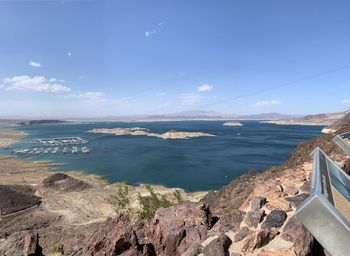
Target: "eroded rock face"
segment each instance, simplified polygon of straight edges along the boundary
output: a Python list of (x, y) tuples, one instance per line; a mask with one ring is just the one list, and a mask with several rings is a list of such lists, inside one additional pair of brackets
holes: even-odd
[(287, 217), (287, 213), (281, 210), (273, 210), (267, 215), (266, 219), (262, 225), (262, 227), (263, 229), (278, 228), (282, 226)]
[(302, 224), (294, 215), (287, 223), (285, 227), (281, 236), (284, 240), (288, 241), (293, 242), (294, 250), (297, 256), (303, 256), (310, 255), (313, 242), (313, 238), (312, 236)]
[(123, 253), (123, 255), (157, 255), (161, 254), (170, 255), (181, 255), (187, 251), (193, 244), (198, 244), (207, 234), (211, 221), (211, 215), (209, 210), (204, 204), (185, 203), (167, 208), (161, 208), (157, 210), (153, 220), (140, 220), (130, 214), (118, 216), (116, 219), (111, 219), (107, 221), (102, 225), (90, 236), (82, 242), (79, 249), (71, 255), (118, 255)]
[(206, 256), (228, 256), (229, 254), (229, 248), (232, 243), (232, 240), (227, 236), (223, 234), (217, 238), (212, 241), (204, 248), (203, 253)]

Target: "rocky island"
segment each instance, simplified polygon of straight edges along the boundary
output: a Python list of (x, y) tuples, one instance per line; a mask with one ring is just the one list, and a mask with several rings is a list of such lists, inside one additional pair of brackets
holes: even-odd
[(243, 126), (240, 122), (230, 121), (228, 122), (226, 122), (222, 125), (225, 126)]
[(143, 136), (158, 137), (164, 139), (187, 139), (206, 136), (216, 136), (211, 134), (200, 132), (184, 132), (173, 130), (160, 134), (151, 132), (149, 129), (137, 127), (132, 127), (134, 128), (114, 128), (108, 129), (104, 128), (98, 129), (93, 129), (88, 132), (90, 132), (94, 133), (111, 134), (119, 136), (123, 136), (127, 135), (132, 136)]

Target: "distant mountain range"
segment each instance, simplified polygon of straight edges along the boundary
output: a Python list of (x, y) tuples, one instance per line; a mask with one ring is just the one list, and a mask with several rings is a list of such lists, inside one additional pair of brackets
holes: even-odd
[(266, 121), (266, 123), (271, 123), (281, 125), (317, 125), (328, 126), (332, 125), (346, 116), (349, 111), (344, 111), (346, 112), (342, 112), (330, 113), (322, 114), (308, 115), (296, 118), (291, 118), (281, 119)]
[(185, 111), (176, 113), (153, 115), (145, 115), (123, 116), (109, 116), (96, 118), (92, 118), (80, 119), (86, 121), (165, 121), (188, 120), (276, 120), (289, 118), (293, 118), (302, 117), (299, 115), (285, 115), (277, 113), (267, 113), (247, 115), (225, 114), (212, 111)]
[[(76, 122), (99, 122), (124, 121), (128, 122), (139, 121), (171, 121), (194, 120), (257, 120), (282, 125), (293, 125), (297, 124), (302, 125), (331, 125), (336, 121), (344, 117), (349, 111), (325, 114), (307, 115), (289, 115), (277, 113), (266, 113), (245, 115), (225, 114), (212, 111), (182, 111), (184, 112), (179, 112), (167, 114), (151, 115), (109, 116), (90, 118), (70, 118), (57, 120), (55, 119), (37, 119), (33, 120), (24, 118), (20, 120), (17, 118), (16, 122), (22, 125), (26, 125), (50, 123), (58, 123), (65, 122), (61, 120)], [(0, 123), (14, 123), (12, 119), (2, 120), (0, 117)], [(336, 126), (342, 125), (340, 123)]]

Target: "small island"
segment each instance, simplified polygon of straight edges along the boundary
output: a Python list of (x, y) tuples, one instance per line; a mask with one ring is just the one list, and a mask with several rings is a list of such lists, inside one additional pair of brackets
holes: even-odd
[(148, 129), (146, 128), (135, 127), (131, 128), (114, 128), (108, 129), (104, 128), (98, 129), (93, 129), (88, 132), (106, 134), (111, 134), (119, 136), (124, 136), (128, 135), (133, 136), (141, 136), (158, 137), (164, 139), (186, 139), (198, 137), (211, 136), (216, 136), (211, 134), (200, 132), (184, 132), (173, 130), (171, 130), (161, 134), (152, 132)]
[(226, 122), (222, 125), (225, 126), (243, 126), (240, 122), (232, 121), (228, 121), (230, 122)]

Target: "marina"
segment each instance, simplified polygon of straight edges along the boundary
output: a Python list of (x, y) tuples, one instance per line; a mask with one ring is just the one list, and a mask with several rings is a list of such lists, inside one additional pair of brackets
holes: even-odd
[(64, 154), (71, 153), (73, 154), (82, 153), (86, 154), (91, 152), (91, 149), (86, 146), (78, 146), (80, 145), (84, 145), (88, 143), (88, 141), (83, 139), (79, 137), (56, 137), (58, 138), (53, 138), (37, 139), (34, 143), (35, 146), (38, 142), (40, 146), (38, 146), (31, 148), (15, 150), (10, 151), (12, 154), (21, 155), (27, 155), (50, 154), (55, 154), (62, 153)]

